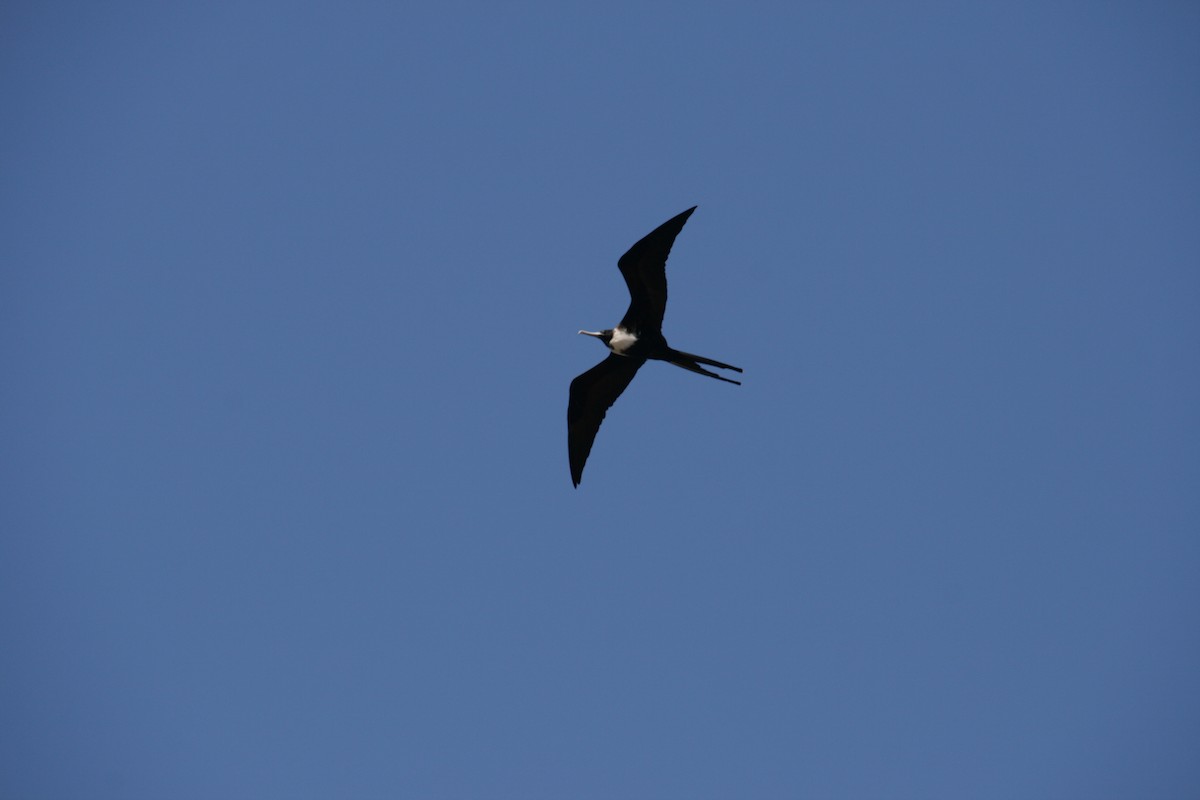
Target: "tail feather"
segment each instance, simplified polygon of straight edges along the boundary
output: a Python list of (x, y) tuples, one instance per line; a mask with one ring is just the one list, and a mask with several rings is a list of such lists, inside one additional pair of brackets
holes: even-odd
[(698, 365), (702, 363), (724, 369), (729, 369), (741, 373), (743, 369), (707, 358), (671, 349), (663, 360), (687, 370), (723, 381), (737, 385), (741, 385), (740, 381), (729, 379), (705, 369)]
[(741, 368), (727, 364), (708, 358), (675, 350), (674, 349), (673, 354), (703, 364), (720, 368), (732, 370), (742, 374), (743, 370)]

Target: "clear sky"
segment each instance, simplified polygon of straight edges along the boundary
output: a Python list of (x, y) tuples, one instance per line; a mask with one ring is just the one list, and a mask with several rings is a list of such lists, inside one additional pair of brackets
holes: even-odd
[[(5, 2), (0, 24), (0, 796), (26, 800), (208, 798), (1197, 798), (1200, 778), (1200, 9), (1192, 2), (788, 3)], [(670, 258), (666, 333), (674, 346), (744, 367), (741, 388), (652, 362), (610, 412), (577, 491), (568, 474), (565, 415), (568, 382), (607, 354), (576, 330), (612, 327), (629, 301), (615, 261), (638, 237), (696, 203)]]

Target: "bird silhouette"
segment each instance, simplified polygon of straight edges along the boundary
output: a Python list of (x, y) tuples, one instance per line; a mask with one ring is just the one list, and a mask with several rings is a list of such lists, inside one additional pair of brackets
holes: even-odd
[(595, 332), (582, 330), (578, 333), (600, 339), (612, 351), (608, 357), (573, 380), (570, 386), (568, 410), (568, 451), (571, 475), (574, 486), (578, 486), (596, 435), (607, 412), (648, 359), (665, 361), (690, 371), (733, 384), (741, 384), (703, 368), (701, 364), (742, 373), (742, 369), (708, 358), (676, 350), (669, 346), (661, 331), (667, 298), (665, 265), (674, 241), (696, 207), (693, 206), (664, 223), (633, 245), (617, 262), (630, 292), (631, 302), (623, 318), (615, 328)]

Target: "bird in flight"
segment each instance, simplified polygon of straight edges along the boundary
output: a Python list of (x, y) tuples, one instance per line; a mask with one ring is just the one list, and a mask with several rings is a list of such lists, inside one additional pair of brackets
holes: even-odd
[(618, 265), (630, 292), (631, 300), (628, 310), (616, 328), (594, 332), (582, 330), (578, 333), (601, 339), (611, 352), (605, 360), (575, 378), (570, 385), (568, 412), (568, 444), (570, 468), (573, 484), (577, 487), (596, 435), (607, 411), (631, 382), (639, 369), (647, 360), (660, 360), (709, 377), (739, 385), (739, 381), (727, 378), (703, 368), (701, 364), (742, 373), (742, 369), (711, 359), (675, 350), (669, 346), (661, 331), (667, 298), (665, 265), (675, 239), (696, 207), (693, 206), (664, 223), (636, 243), (620, 258)]

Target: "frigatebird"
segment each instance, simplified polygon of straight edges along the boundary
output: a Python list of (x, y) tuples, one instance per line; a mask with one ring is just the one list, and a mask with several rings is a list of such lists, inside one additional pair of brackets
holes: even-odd
[(739, 382), (702, 368), (701, 364), (742, 373), (740, 368), (711, 359), (675, 350), (669, 346), (661, 331), (667, 298), (665, 265), (675, 239), (696, 207), (693, 206), (664, 223), (636, 243), (619, 259), (618, 266), (628, 287), (631, 299), (627, 312), (615, 328), (595, 332), (580, 330), (579, 334), (599, 338), (612, 352), (605, 360), (575, 378), (571, 383), (568, 410), (568, 443), (570, 470), (574, 486), (579, 485), (584, 467), (597, 433), (607, 411), (628, 386), (641, 366), (648, 360), (660, 360), (703, 375), (740, 386)]

